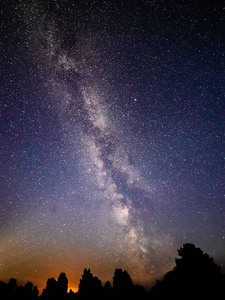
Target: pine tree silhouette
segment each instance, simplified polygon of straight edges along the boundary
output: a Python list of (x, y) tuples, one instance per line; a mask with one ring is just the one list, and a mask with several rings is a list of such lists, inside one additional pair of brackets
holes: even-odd
[(175, 260), (176, 264), (175, 268), (171, 271), (166, 274), (161, 281), (157, 281), (156, 285), (152, 289), (152, 296), (156, 299), (162, 299), (165, 297), (171, 297), (171, 299), (179, 299), (183, 297), (192, 299), (196, 299), (200, 297), (199, 299), (203, 299), (203, 297), (211, 297), (214, 299), (218, 299), (219, 295), (223, 292), (223, 287), (222, 283), (223, 279), (220, 268), (208, 254), (204, 253), (200, 248), (196, 248), (195, 245), (189, 243), (186, 244), (178, 250), (178, 254), (181, 258)]
[(134, 285), (131, 277), (126, 270), (119, 269), (115, 269), (113, 280), (113, 287), (107, 280), (103, 288), (101, 280), (92, 274), (90, 269), (84, 269), (79, 285), (79, 289), (77, 293), (70, 291), (68, 294), (68, 280), (64, 272), (59, 275), (58, 280), (51, 278), (47, 280), (46, 287), (43, 291), (42, 295), (38, 296), (39, 292), (36, 286), (29, 282), (23, 286), (17, 286), (17, 279), (11, 278), (7, 284), (0, 280), (0, 300), (67, 300), (106, 299), (110, 300), (119, 299), (129, 299), (134, 298), (140, 300), (148, 299), (157, 300), (170, 298), (175, 300), (182, 299), (202, 299), (206, 298), (217, 299), (223, 299), (225, 296), (225, 275), (221, 273), (221, 269), (207, 253), (203, 253), (201, 249), (192, 244), (188, 243), (182, 246), (178, 251), (179, 258), (174, 259), (176, 264), (173, 270), (165, 274), (162, 280), (158, 281), (151, 291), (151, 296), (147, 293), (143, 287), (139, 285)]
[(82, 277), (82, 279), (80, 279), (78, 294), (84, 297), (99, 295), (102, 293), (102, 285), (101, 280), (97, 279), (99, 278), (95, 276), (94, 277), (90, 270), (85, 268)]

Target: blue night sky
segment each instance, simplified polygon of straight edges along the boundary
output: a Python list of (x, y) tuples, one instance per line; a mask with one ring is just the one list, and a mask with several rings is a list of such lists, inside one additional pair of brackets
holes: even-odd
[(0, 280), (7, 280), (13, 276), (22, 282), (31, 281), (42, 290), (48, 277), (57, 277), (61, 271), (66, 273), (71, 287), (75, 290), (84, 268), (88, 268), (103, 281), (112, 279), (115, 268), (122, 268), (128, 271), (134, 282), (149, 287), (174, 266), (177, 249), (187, 242), (193, 243), (211, 256), (224, 270), (225, 258), (224, 143), (224, 54), (225, 44), (224, 19), (225, 7), (223, 1), (148, 0), (130, 1), (95, 1), (27, 0), (3, 1), (2, 10), (3, 24), (1, 29), (0, 152)]

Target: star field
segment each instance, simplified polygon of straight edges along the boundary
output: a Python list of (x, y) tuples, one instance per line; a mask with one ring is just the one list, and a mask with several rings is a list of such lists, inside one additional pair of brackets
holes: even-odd
[(48, 277), (57, 277), (60, 272), (66, 272), (71, 286), (76, 289), (83, 269), (87, 267), (103, 281), (111, 280), (115, 268), (126, 268), (134, 281), (148, 287), (174, 266), (174, 256), (178, 247), (187, 242), (194, 243), (212, 256), (223, 268), (225, 240), (224, 165), (224, 6), (222, 1), (201, 4), (200, 1), (135, 1), (24, 1), (3, 1), (3, 24), (1, 32), (1, 98), (0, 115), (1, 119), (0, 238), (0, 280), (6, 280), (13, 277), (24, 282), (29, 280), (43, 288)]

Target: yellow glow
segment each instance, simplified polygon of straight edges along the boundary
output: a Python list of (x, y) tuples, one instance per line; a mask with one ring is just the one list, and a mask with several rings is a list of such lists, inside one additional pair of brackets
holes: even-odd
[(79, 292), (78, 291), (78, 286), (68, 286), (68, 291), (69, 293), (70, 289), (75, 293)]

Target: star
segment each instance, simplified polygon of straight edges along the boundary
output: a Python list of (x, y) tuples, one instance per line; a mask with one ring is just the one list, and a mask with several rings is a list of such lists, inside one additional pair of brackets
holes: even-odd
[(133, 4), (125, 1), (75, 2), (67, 4), (57, 1), (3, 3), (3, 17), (1, 93), (1, 179), (0, 214), (1, 258), (0, 281), (13, 276), (24, 282), (29, 277), (40, 289), (45, 286), (46, 279), (65, 271), (73, 286), (77, 286), (83, 269), (88, 266), (103, 280), (111, 278), (115, 268), (127, 269), (135, 282), (140, 283), (148, 288), (159, 278), (174, 267), (174, 252), (185, 243), (195, 243), (215, 258), (216, 262), (224, 266), (224, 252), (225, 241), (223, 185), (224, 179), (223, 162), (223, 109), (223, 51), (224, 47), (223, 28), (223, 5), (220, 1), (203, 5), (174, 1), (169, 4), (159, 1), (144, 1)]

